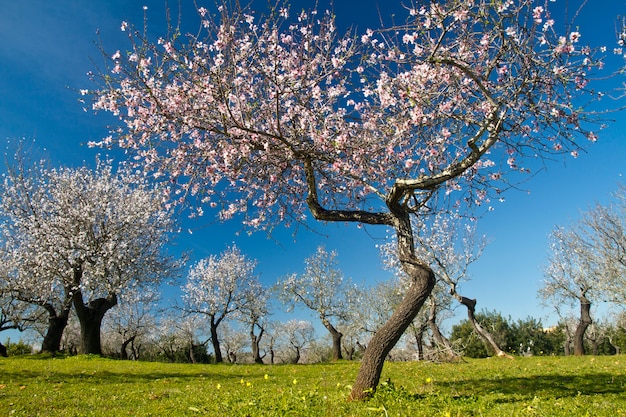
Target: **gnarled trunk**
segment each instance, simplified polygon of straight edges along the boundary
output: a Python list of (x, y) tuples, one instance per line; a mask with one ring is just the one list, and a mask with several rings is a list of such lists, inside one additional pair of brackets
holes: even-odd
[(329, 332), (331, 336), (332, 340), (332, 360), (335, 361), (343, 359), (341, 348), (341, 342), (343, 334), (334, 327), (327, 318), (322, 318), (322, 322), (325, 327)]
[(434, 340), (440, 347), (444, 349), (446, 356), (451, 360), (457, 359), (460, 356), (454, 350), (451, 345), (449, 341), (441, 332), (436, 322), (437, 310), (437, 305), (435, 300), (431, 296), (430, 301), (430, 308), (429, 312), (428, 323), (427, 323), (430, 328), (433, 335)]
[(214, 351), (215, 359), (215, 363), (223, 363), (223, 358), (222, 354), (219, 340), (217, 330), (220, 321), (216, 321), (214, 316), (210, 316), (210, 327), (211, 341)]
[(66, 328), (68, 321), (68, 315), (62, 315), (60, 316), (50, 316), (48, 319), (48, 324), (45, 336), (42, 343), (41, 350), (43, 352), (54, 353), (60, 351), (61, 342), (64, 330)]
[(136, 336), (137, 335), (134, 335), (128, 339), (123, 341), (120, 351), (120, 358), (126, 361), (129, 357), (127, 352), (127, 348), (129, 344), (130, 344), (135, 340)]
[(71, 309), (71, 300), (68, 298), (65, 304), (66, 306), (61, 312), (57, 313), (56, 309), (50, 304), (46, 304), (42, 306), (48, 311), (48, 326), (42, 343), (41, 352), (55, 353), (59, 351), (64, 330), (67, 327), (69, 316)]
[(82, 353), (87, 354), (95, 354), (102, 355), (101, 340), (101, 326), (103, 318), (106, 312), (117, 305), (117, 296), (112, 294), (105, 298), (99, 298), (91, 301), (87, 304), (84, 303), (80, 289), (74, 296), (74, 305), (80, 324), (81, 333)]
[(350, 395), (350, 400), (357, 400), (364, 399), (372, 395), (378, 384), (385, 359), (410, 324), (417, 315), (433, 289), (436, 281), (433, 270), (416, 258), (412, 228), (408, 210), (396, 203), (394, 199), (390, 199), (389, 206), (393, 214), (393, 225), (396, 231), (398, 255), (402, 267), (410, 281), (410, 285), (404, 297), (390, 318), (374, 335), (370, 341), (363, 355), (362, 362)]
[(261, 339), (264, 333), (264, 328), (261, 327), (259, 335), (255, 335), (254, 330), (256, 324), (252, 323), (250, 333), (251, 340), (252, 354), (254, 362), (258, 364), (263, 364), (262, 358), (260, 354), (260, 347), (259, 347)]
[(486, 345), (492, 349), (497, 357), (505, 357), (513, 360), (513, 357), (502, 350), (489, 332), (481, 326), (475, 316), (475, 312), (476, 300), (466, 298), (455, 293), (455, 297), (459, 300), (460, 303), (467, 307), (468, 318), (473, 327), (476, 332)]
[(591, 325), (592, 321), (590, 313), (591, 303), (584, 295), (580, 297), (580, 314), (579, 322), (576, 328), (573, 339), (574, 349), (574, 355), (580, 356), (585, 354), (584, 341), (584, 336), (587, 328)]

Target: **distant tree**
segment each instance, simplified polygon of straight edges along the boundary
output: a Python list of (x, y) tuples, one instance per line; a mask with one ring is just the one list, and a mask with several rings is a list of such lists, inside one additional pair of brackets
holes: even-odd
[(603, 285), (602, 281), (605, 277), (602, 273), (602, 264), (598, 262), (598, 254), (597, 249), (587, 237), (587, 230), (579, 224), (568, 229), (561, 227), (556, 228), (550, 236), (550, 248), (549, 263), (544, 272), (545, 279), (539, 291), (540, 297), (548, 304), (559, 307), (564, 306), (572, 306), (578, 302), (580, 311), (575, 331), (573, 335), (574, 355), (585, 355), (584, 339), (587, 328), (592, 324), (591, 309), (593, 301), (601, 301)]
[(130, 290), (125, 292), (120, 296), (118, 304), (112, 309), (103, 322), (103, 327), (111, 337), (109, 338), (117, 344), (116, 349), (121, 359), (131, 359), (136, 360), (140, 359), (140, 349), (149, 334), (156, 332), (157, 325), (155, 308), (160, 300), (160, 295), (158, 291), (144, 288), (139, 290)]
[[(476, 358), (483, 358), (495, 354), (491, 344), (485, 344), (481, 337), (477, 334), (474, 326), (470, 319), (465, 319), (452, 327), (450, 340), (454, 341), (458, 341), (462, 347), (465, 356)], [(481, 323), (481, 326), (488, 331), (497, 346), (502, 346), (509, 351), (513, 350), (513, 340), (511, 328), (511, 323), (498, 312), (482, 310), (475, 315), (476, 321)]]
[(218, 1), (217, 11), (199, 8), (201, 26), (196, 35), (183, 36), (173, 23), (162, 37), (144, 36), (125, 22), (120, 27), (130, 35), (132, 51), (105, 53), (111, 64), (101, 75), (101, 89), (95, 92), (93, 107), (120, 116), (122, 126), (99, 144), (127, 148), (148, 172), (169, 177), (177, 189), (171, 194), (179, 201), (189, 197), (204, 204), (197, 209), (215, 208), (222, 219), (236, 218), (255, 229), (304, 220), (306, 208), (319, 221), (381, 225), (396, 233), (398, 257), (411, 283), (395, 314), (369, 341), (350, 399), (362, 399), (372, 394), (378, 384), (384, 360), (424, 304), (436, 281), (430, 266), (416, 255), (410, 216), (446, 210), (452, 205), (488, 204), (490, 194), (508, 188), (525, 169), (525, 160), (579, 150), (578, 137), (596, 139), (586, 122), (595, 116), (584, 112), (585, 104), (598, 95), (588, 80), (601, 64), (590, 48), (579, 43), (582, 35), (569, 24), (556, 23), (546, 4), (538, 6), (534, 0), (452, 0), (405, 7), (406, 21), (396, 27), (339, 36), (332, 13), (300, 12), (294, 15), (279, 1), (265, 16), (235, 2)]
[(560, 340), (555, 343), (552, 341), (543, 327), (541, 321), (532, 317), (527, 317), (525, 320), (519, 319), (515, 322), (510, 322), (512, 339), (512, 346), (516, 347), (517, 352), (521, 355), (538, 355), (559, 354), (562, 344)]
[(293, 274), (278, 283), (281, 298), (291, 309), (297, 304), (302, 304), (307, 308), (315, 312), (331, 336), (332, 340), (332, 357), (334, 361), (343, 359), (341, 344), (343, 333), (337, 329), (337, 321), (349, 321), (350, 311), (352, 307), (351, 303), (352, 287), (349, 281), (344, 279), (343, 275), (338, 268), (337, 254), (335, 251), (327, 252), (324, 247), (320, 246), (314, 255), (305, 260), (305, 272), (301, 275)]
[(585, 240), (586, 244), (593, 248), (592, 255), (596, 257), (595, 262), (601, 278), (597, 285), (602, 287), (604, 298), (621, 306), (626, 305), (626, 186), (622, 185), (612, 196), (609, 203), (605, 205), (598, 204), (582, 215), (580, 219), (581, 238)]
[(174, 223), (171, 210), (165, 204), (164, 189), (152, 183), (149, 178), (125, 165), (121, 165), (114, 171), (110, 161), (98, 161), (95, 171), (85, 168), (44, 169), (41, 163), (26, 170), (22, 165), (6, 174), (2, 189), (1, 215), (6, 220), (3, 224), (3, 236), (6, 242), (6, 256), (12, 257), (18, 270), (11, 284), (13, 293), (20, 300), (42, 306), (49, 312), (49, 336), (44, 341), (44, 350), (56, 351), (72, 305), (81, 324), (82, 349), (84, 353), (101, 354), (100, 332), (102, 320), (106, 312), (117, 304), (118, 296), (127, 288), (154, 284), (173, 274), (177, 266), (175, 261), (165, 253), (165, 245), (172, 240)]
[(262, 286), (259, 282), (253, 282), (245, 293), (245, 300), (238, 312), (239, 320), (248, 327), (252, 353), (253, 361), (258, 364), (263, 364), (263, 358), (260, 352), (260, 347), (261, 341), (265, 333), (267, 325), (267, 317), (269, 313), (269, 293), (267, 289)]
[(235, 312), (240, 312), (244, 308), (252, 308), (248, 305), (253, 301), (253, 293), (258, 289), (258, 280), (254, 272), (257, 261), (247, 258), (234, 244), (218, 256), (212, 255), (208, 258), (199, 261), (191, 267), (187, 279), (187, 283), (182, 287), (183, 295), (184, 309), (190, 313), (206, 316), (209, 320), (210, 338), (213, 346), (216, 363), (222, 363), (223, 359), (218, 332), (219, 325), (228, 317), (232, 317)]
[(291, 354), (287, 361), (291, 363), (298, 363), (302, 356), (304, 348), (314, 340), (315, 332), (314, 328), (311, 322), (302, 320), (289, 320), (288, 322), (284, 323), (280, 326), (280, 338), (282, 343)]

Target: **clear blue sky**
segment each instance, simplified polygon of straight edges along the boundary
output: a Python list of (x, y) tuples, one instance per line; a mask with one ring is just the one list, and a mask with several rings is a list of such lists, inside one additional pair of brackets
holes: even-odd
[[(0, 2), (0, 140), (35, 139), (38, 146), (45, 149), (53, 163), (74, 166), (93, 162), (97, 150), (88, 148), (83, 144), (107, 135), (107, 116), (84, 111), (77, 90), (92, 87), (85, 74), (103, 61), (94, 42), (98, 40), (97, 29), (108, 50), (125, 49), (128, 45), (119, 29), (122, 20), (142, 26), (144, 5), (148, 6), (149, 28), (159, 34), (165, 25), (164, 0), (30, 0)], [(549, 232), (558, 224), (567, 224), (595, 202), (605, 202), (623, 179), (626, 157), (626, 125), (621, 114), (614, 114), (618, 122), (601, 134), (600, 140), (579, 157), (546, 163), (545, 171), (523, 185), (524, 190), (507, 192), (505, 203), (494, 203), (494, 209), (479, 222), (479, 230), (491, 240), (481, 259), (471, 269), (471, 281), (460, 288), (464, 295), (478, 299), (478, 308), (494, 309), (515, 319), (531, 316), (543, 319), (545, 325), (553, 324), (555, 317), (547, 317), (551, 310), (542, 308), (536, 296), (546, 259)], [(288, 273), (301, 271), (304, 259), (312, 254), (319, 243), (338, 251), (343, 273), (357, 282), (371, 282), (388, 279), (389, 273), (381, 269), (376, 245), (387, 233), (381, 228), (358, 229), (352, 225), (317, 225), (316, 233), (301, 229), (295, 237), (289, 232), (277, 231), (274, 240), (268, 240), (263, 234), (237, 235), (239, 225), (188, 223), (194, 234), (184, 232), (179, 241), (179, 248), (193, 251), (193, 260), (220, 252), (233, 241), (249, 256), (258, 260), (263, 280), (269, 284)], [(614, 19), (617, 14), (626, 14), (626, 3), (621, 0), (593, 0), (579, 20), (584, 40), (593, 39), (606, 44), (610, 51), (615, 44)], [(378, 12), (387, 20), (390, 0), (360, 0), (335, 0), (335, 8), (339, 27), (354, 26), (361, 30), (377, 26)], [(183, 19), (196, 19), (192, 0), (180, 0), (183, 6)], [(315, 1), (293, 1), (295, 9), (311, 7)], [(562, 7), (566, 0), (549, 3)], [(176, 0), (169, 0), (174, 10), (178, 8)]]

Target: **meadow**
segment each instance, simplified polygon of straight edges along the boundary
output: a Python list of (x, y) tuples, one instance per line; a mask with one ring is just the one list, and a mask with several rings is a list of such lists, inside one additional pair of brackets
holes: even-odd
[(58, 357), (30, 356), (0, 358), (0, 416), (307, 416), (622, 416), (626, 416), (626, 356), (578, 357), (538, 357), (507, 359), (470, 359), (454, 364), (415, 362), (385, 363), (381, 385), (372, 399), (362, 402), (348, 402), (347, 397), (360, 363), (346, 362), (309, 365), (196, 365), (119, 361), (92, 356)]

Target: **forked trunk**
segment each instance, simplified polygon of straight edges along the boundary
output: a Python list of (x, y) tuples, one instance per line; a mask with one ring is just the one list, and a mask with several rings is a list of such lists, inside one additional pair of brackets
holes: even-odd
[(120, 358), (126, 361), (129, 357), (127, 350), (128, 345), (132, 343), (136, 337), (136, 335), (134, 335), (128, 339), (123, 341), (120, 351)]
[(437, 309), (437, 305), (433, 297), (430, 297), (430, 308), (428, 320), (428, 325), (430, 328), (433, 335), (434, 340), (445, 353), (446, 357), (452, 360), (458, 359), (459, 355), (452, 347), (449, 340), (442, 334), (436, 322)]
[(580, 317), (579, 322), (575, 331), (573, 339), (574, 349), (574, 355), (579, 356), (585, 355), (584, 340), (584, 336), (587, 328), (591, 325), (592, 321), (590, 313), (591, 305), (590, 301), (584, 296), (580, 296), (580, 309), (581, 313)]
[(67, 327), (70, 310), (69, 308), (63, 311), (59, 315), (51, 306), (48, 310), (49, 314), (48, 325), (42, 344), (41, 351), (43, 352), (54, 353), (59, 351), (64, 330)]
[(215, 363), (223, 363), (223, 356), (222, 356), (220, 344), (217, 331), (218, 324), (215, 320), (213, 316), (211, 316), (210, 325), (211, 341), (214, 351), (215, 359)]
[(388, 204), (393, 216), (393, 225), (396, 233), (397, 241), (398, 258), (405, 273), (409, 279), (410, 285), (404, 297), (390, 318), (374, 335), (370, 341), (363, 355), (362, 362), (350, 395), (349, 400), (359, 400), (367, 398), (373, 394), (378, 384), (385, 359), (410, 324), (416, 316), (432, 291), (436, 282), (433, 270), (416, 258), (413, 234), (409, 212), (395, 200), (397, 196), (390, 199)]
[(332, 339), (332, 360), (335, 361), (343, 359), (341, 347), (341, 342), (343, 334), (334, 327), (327, 319), (323, 318), (322, 320), (323, 324), (330, 334)]
[(252, 354), (254, 362), (258, 364), (263, 364), (263, 360), (260, 354), (260, 342), (262, 337), (264, 333), (264, 328), (261, 328), (259, 335), (255, 335), (254, 331), (256, 323), (252, 323), (250, 333), (251, 340)]
[(103, 318), (106, 312), (117, 305), (117, 296), (112, 294), (105, 298), (94, 299), (87, 304), (84, 303), (80, 289), (74, 296), (74, 305), (80, 324), (81, 333), (82, 353), (89, 354), (102, 355), (101, 340), (101, 326)]

